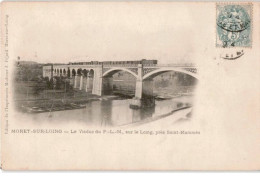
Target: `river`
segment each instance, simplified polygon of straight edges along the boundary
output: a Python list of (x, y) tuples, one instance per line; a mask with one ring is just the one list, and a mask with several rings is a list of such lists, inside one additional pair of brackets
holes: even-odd
[(99, 101), (93, 101), (87, 103), (85, 108), (81, 109), (68, 110), (43, 113), (39, 113), (31, 114), (18, 112), (20, 113), (16, 116), (19, 117), (19, 122), (24, 122), (23, 126), (24, 125), (33, 123), (35, 127), (46, 127), (50, 125), (52, 126), (59, 127), (59, 125), (70, 124), (82, 126), (107, 127), (115, 127), (129, 125), (133, 124), (137, 125), (141, 125), (155, 120), (160, 121), (159, 119), (167, 116), (171, 116), (172, 118), (176, 118), (173, 111), (177, 110), (181, 108), (190, 107), (192, 103), (192, 96), (184, 96), (165, 100), (155, 100), (155, 107), (142, 109), (131, 109), (129, 106), (129, 99), (120, 99), (108, 100), (104, 99)]

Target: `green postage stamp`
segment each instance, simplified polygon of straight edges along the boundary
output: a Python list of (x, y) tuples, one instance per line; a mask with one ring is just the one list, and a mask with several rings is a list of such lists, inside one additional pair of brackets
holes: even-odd
[(219, 47), (225, 48), (236, 47), (251, 47), (252, 45), (252, 4), (217, 4), (216, 7), (216, 46)]

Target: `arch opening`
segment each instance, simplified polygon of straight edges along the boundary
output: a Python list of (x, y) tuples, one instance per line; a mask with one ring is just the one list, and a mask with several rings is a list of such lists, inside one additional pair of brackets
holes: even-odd
[(136, 75), (133, 73), (131, 73), (128, 71), (120, 69), (113, 69), (115, 70), (110, 70), (107, 72), (103, 74), (103, 78), (102, 87), (103, 92), (101, 92), (105, 95), (109, 95), (113, 94), (122, 96), (127, 97), (134, 97), (135, 93), (136, 81)]
[(163, 69), (158, 69), (151, 72), (147, 74), (143, 77), (143, 80), (148, 79), (154, 78), (155, 77), (163, 73), (168, 72), (178, 72), (189, 75), (197, 79), (199, 79), (197, 74), (181, 69), (175, 68), (161, 68)]
[(71, 74), (70, 68), (68, 68), (67, 71), (67, 77), (70, 78)]
[(143, 91), (145, 94), (145, 90), (150, 88), (151, 84), (146, 85), (145, 83), (151, 81), (153, 86), (152, 95), (158, 100), (162, 100), (171, 99), (175, 102), (177, 102), (175, 108), (190, 107), (191, 107), (193, 103), (193, 99), (196, 87), (198, 82), (198, 78), (194, 76), (194, 74), (183, 71), (177, 70), (179, 71), (173, 70), (161, 70), (159, 71), (154, 71), (152, 75), (151, 73), (149, 76), (144, 77), (143, 82)]
[(94, 70), (92, 68), (89, 72), (89, 77), (94, 77)]
[(103, 74), (103, 77), (110, 77), (116, 73), (119, 72), (123, 71), (128, 73), (135, 77), (136, 78), (137, 78), (137, 74), (132, 71), (125, 68), (115, 68), (111, 69), (107, 71)]
[(82, 85), (81, 89), (86, 91), (87, 93), (88, 91), (88, 82), (89, 84), (88, 76), (88, 72), (90, 72), (86, 69), (83, 69), (81, 73), (82, 79), (81, 77), (82, 81), (81, 79), (82, 82), (81, 85), (82, 83), (81, 87)]
[(82, 75), (82, 69), (80, 68), (78, 69), (77, 70), (77, 75), (80, 76)]
[(75, 77), (76, 76), (76, 72), (75, 69), (72, 69), (72, 76)]
[(82, 71), (82, 75), (85, 77), (89, 76), (88, 75), (88, 73), (89, 71), (85, 69)]
[(66, 73), (66, 70), (64, 68), (63, 70), (63, 74), (65, 77)]
[(74, 84), (74, 88), (80, 88), (80, 84), (82, 72), (82, 70), (83, 69), (79, 68), (75, 71)]

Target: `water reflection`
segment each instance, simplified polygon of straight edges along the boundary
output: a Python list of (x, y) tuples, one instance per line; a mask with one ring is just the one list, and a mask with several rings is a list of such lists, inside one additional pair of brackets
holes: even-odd
[(27, 123), (31, 121), (37, 126), (49, 125), (51, 124), (56, 126), (73, 123), (82, 126), (82, 125), (87, 126), (106, 127), (126, 125), (134, 123), (142, 122), (148, 119), (150, 120), (157, 119), (177, 109), (184, 107), (191, 106), (192, 96), (184, 96), (182, 97), (165, 100), (158, 101), (157, 99), (155, 102), (155, 106), (153, 107), (141, 109), (133, 109), (129, 108), (129, 99), (113, 100), (94, 101), (87, 103), (86, 108), (80, 109), (61, 111), (51, 112), (51, 117), (49, 112), (47, 113), (41, 113), (33, 114), (23, 113), (19, 114), (19, 121), (21, 120)]

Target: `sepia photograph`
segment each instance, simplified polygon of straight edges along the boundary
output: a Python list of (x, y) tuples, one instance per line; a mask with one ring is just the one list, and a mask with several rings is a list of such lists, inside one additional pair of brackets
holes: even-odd
[[(169, 23), (167, 27), (153, 28), (158, 22), (143, 24), (149, 14), (139, 12), (139, 19), (132, 21), (128, 19), (131, 15), (123, 13), (121, 22), (112, 20), (114, 13), (109, 16), (94, 11), (97, 19), (88, 18), (87, 9), (93, 10), (90, 5), (82, 14), (75, 14), (73, 22), (62, 18), (64, 25), (54, 24), (50, 20), (38, 24), (37, 29), (31, 28), (39, 19), (32, 19), (21, 32), (25, 35), (30, 35), (31, 41), (23, 40), (23, 46), (16, 57), (13, 70), (13, 93), (14, 101), (17, 112), (16, 116), (18, 121), (22, 120), (26, 123), (34, 122), (40, 125), (45, 124), (53, 124), (57, 125), (72, 122), (81, 125), (101, 127), (126, 127), (144, 125), (150, 122), (165, 125), (172, 125), (176, 122), (191, 119), (194, 95), (198, 81), (198, 69), (196, 65), (196, 60), (191, 57), (194, 53), (191, 45), (186, 49), (180, 48), (191, 43), (181, 43), (177, 41), (163, 42), (163, 39), (173, 37), (177, 30), (182, 36), (186, 34), (190, 28), (182, 28), (182, 32), (175, 26), (175, 22)], [(37, 32), (39, 28), (44, 31), (41, 35)], [(150, 47), (154, 47), (156, 51), (149, 52)], [(172, 18), (165, 19), (165, 23)], [(132, 23), (139, 24), (134, 27)], [(45, 25), (51, 25), (49, 29)], [(149, 30), (146, 34), (145, 30)]]
[[(197, 69), (194, 63), (177, 63), (160, 65), (157, 60), (145, 60), (147, 59), (128, 61), (88, 61), (84, 62), (54, 63), (50, 63), (42, 64), (35, 61), (22, 61), (18, 55), (19, 59), (16, 64), (14, 83), (14, 96), (17, 109), (20, 113), (19, 118), (26, 118), (26, 121), (37, 121), (47, 123), (56, 123), (59, 121), (70, 121), (72, 117), (74, 121), (87, 125), (104, 126), (123, 126), (140, 125), (154, 121), (160, 124), (160, 119), (167, 118), (163, 123), (171, 123), (179, 119), (181, 115), (175, 115), (177, 111), (183, 111), (181, 119), (184, 115), (187, 119), (191, 118), (192, 101), (197, 81)], [(124, 112), (124, 117), (121, 116)]]

